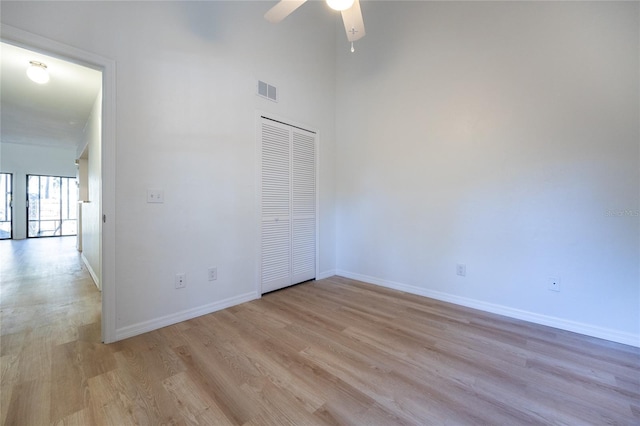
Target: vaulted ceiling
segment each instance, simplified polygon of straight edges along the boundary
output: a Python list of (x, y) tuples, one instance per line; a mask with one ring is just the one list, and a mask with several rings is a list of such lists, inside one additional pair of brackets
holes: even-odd
[[(101, 87), (102, 75), (100, 71), (28, 50), (6, 43), (0, 43), (0, 142), (7, 143), (64, 147), (78, 147), (82, 142), (84, 128)], [(36, 61), (46, 64), (51, 80), (45, 84), (37, 84), (30, 80), (25, 73), (31, 61)]]

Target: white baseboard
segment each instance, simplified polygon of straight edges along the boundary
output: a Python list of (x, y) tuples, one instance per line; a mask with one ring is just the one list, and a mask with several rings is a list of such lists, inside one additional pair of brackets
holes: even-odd
[(336, 271), (334, 270), (329, 270), (317, 274), (315, 279), (318, 280), (325, 279), (330, 277), (336, 275)]
[(213, 303), (198, 307), (185, 310), (161, 317), (117, 329), (115, 335), (115, 341), (121, 340), (171, 325), (197, 317), (218, 311), (236, 305), (260, 298), (260, 294), (256, 292), (250, 292), (244, 294), (226, 299)]
[(372, 284), (451, 303), (530, 322), (607, 340), (640, 348), (640, 335), (620, 331), (536, 313), (468, 298), (391, 281), (341, 270), (336, 270), (336, 275)]
[(81, 258), (92, 278), (97, 288), (101, 291), (101, 285), (100, 281), (95, 272), (86, 258), (84, 254), (85, 253), (81, 253)]

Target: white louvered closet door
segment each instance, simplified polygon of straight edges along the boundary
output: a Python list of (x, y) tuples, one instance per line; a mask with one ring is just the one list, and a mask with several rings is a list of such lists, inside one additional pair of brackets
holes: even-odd
[(261, 205), (262, 209), (261, 226), (261, 284), (263, 293), (315, 278), (315, 251), (316, 243), (315, 216), (316, 212), (315, 193), (315, 135), (286, 125), (263, 118), (261, 124)]
[(292, 136), (292, 263), (292, 279), (294, 284), (315, 278), (316, 251), (316, 233), (315, 229), (316, 219), (316, 198), (315, 191), (316, 187), (315, 176), (315, 136), (292, 129)]
[(291, 226), (290, 215), (291, 205), (290, 201), (291, 185), (290, 148), (290, 129), (277, 123), (270, 123), (263, 120), (261, 136), (262, 148), (262, 181), (261, 196), (262, 212), (261, 235), (261, 251), (262, 255), (261, 266), (262, 292), (268, 292), (291, 284)]

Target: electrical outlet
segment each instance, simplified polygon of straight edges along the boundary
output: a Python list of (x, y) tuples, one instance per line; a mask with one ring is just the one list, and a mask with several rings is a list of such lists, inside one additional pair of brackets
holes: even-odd
[(179, 273), (175, 275), (175, 288), (178, 289), (185, 288), (186, 286), (186, 273)]
[(208, 279), (209, 281), (213, 281), (217, 280), (217, 267), (212, 267), (208, 269)]
[(458, 263), (457, 265), (456, 263), (456, 274), (459, 276), (466, 276), (466, 266), (467, 265)]
[(558, 277), (549, 277), (547, 281), (548, 287), (549, 290), (559, 292), (560, 290), (560, 278)]

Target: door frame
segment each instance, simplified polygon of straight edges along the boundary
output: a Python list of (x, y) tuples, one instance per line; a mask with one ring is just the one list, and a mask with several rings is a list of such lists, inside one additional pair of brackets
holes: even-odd
[(255, 201), (256, 205), (254, 222), (256, 226), (255, 230), (256, 234), (256, 260), (255, 291), (258, 298), (262, 297), (262, 250), (261, 246), (262, 242), (261, 234), (262, 226), (262, 204), (261, 200), (262, 190), (262, 159), (261, 120), (264, 118), (278, 122), (282, 124), (297, 128), (314, 133), (316, 134), (315, 153), (315, 207), (315, 260), (316, 280), (319, 274), (320, 244), (320, 212), (319, 208), (320, 192), (320, 146), (321, 136), (320, 132), (316, 127), (280, 116), (273, 113), (260, 110), (256, 110), (255, 117), (255, 123), (256, 157), (254, 168), (256, 175), (256, 196)]
[(18, 28), (3, 24), (0, 28), (0, 41), (97, 70), (102, 71), (102, 118), (101, 141), (101, 206), (103, 219), (100, 224), (101, 242), (102, 248), (101, 253), (102, 275), (101, 279), (102, 289), (102, 311), (101, 320), (102, 342), (107, 343), (114, 342), (116, 338), (116, 288), (115, 284), (116, 264), (115, 248), (116, 244), (115, 188), (116, 158), (116, 65), (115, 61), (92, 52), (85, 51), (42, 36), (31, 33)]

